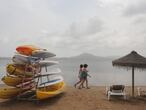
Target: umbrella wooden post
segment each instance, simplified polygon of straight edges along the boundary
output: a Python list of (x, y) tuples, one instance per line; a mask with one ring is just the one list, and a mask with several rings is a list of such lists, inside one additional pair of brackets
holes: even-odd
[(132, 97), (134, 97), (134, 65), (132, 68)]

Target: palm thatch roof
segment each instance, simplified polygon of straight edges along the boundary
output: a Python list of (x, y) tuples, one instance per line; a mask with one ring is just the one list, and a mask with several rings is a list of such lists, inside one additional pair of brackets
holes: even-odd
[(146, 58), (140, 55), (135, 51), (132, 51), (131, 53), (125, 56), (120, 58), (113, 61), (112, 62), (113, 66), (122, 66), (131, 67), (140, 68), (144, 68), (142, 69), (146, 68)]

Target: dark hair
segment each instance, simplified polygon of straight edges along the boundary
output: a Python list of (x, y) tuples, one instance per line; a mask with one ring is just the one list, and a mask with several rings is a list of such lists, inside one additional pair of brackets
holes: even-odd
[(87, 67), (89, 66), (86, 64), (84, 64), (85, 69)]
[(81, 64), (80, 67), (81, 68), (84, 66)]

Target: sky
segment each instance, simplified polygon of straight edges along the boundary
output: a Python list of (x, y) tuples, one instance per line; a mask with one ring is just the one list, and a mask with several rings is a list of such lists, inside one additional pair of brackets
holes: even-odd
[(90, 53), (99, 56), (122, 56), (129, 53), (134, 50), (142, 55), (146, 56), (146, 0), (0, 0), (0, 56), (3, 57), (3, 56), (10, 57), (14, 54), (16, 47), (22, 45), (35, 45), (44, 48), (48, 49), (48, 51), (55, 53), (59, 57), (63, 57), (74, 56), (78, 55), (82, 53)]

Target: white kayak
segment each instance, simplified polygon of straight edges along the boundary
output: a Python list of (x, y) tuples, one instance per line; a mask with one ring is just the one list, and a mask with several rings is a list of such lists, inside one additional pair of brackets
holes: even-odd
[(55, 54), (50, 52), (46, 50), (36, 50), (32, 52), (32, 56), (34, 57), (43, 58), (43, 59), (56, 56)]
[(61, 70), (58, 68), (57, 68), (53, 70), (48, 72), (47, 74), (40, 74), (34, 77), (34, 78), (43, 77), (47, 76), (45, 77), (50, 76), (56, 76), (62, 74)]
[(62, 72), (60, 68), (55, 68), (51, 70), (50, 69), (49, 74), (58, 74), (62, 73)]
[(50, 61), (46, 60), (43, 60), (39, 61), (40, 68), (41, 67), (46, 67), (58, 64), (60, 62), (56, 61)]
[(34, 62), (38, 62), (39, 60), (39, 58), (35, 57), (29, 56), (18, 54), (17, 54), (13, 56), (12, 61), (16, 64), (24, 64)]
[[(48, 78), (46, 76), (48, 75), (41, 75), (39, 78), (41, 79), (42, 78), (44, 79), (43, 82), (39, 82), (38, 88), (39, 87), (41, 87), (53, 85), (58, 83), (64, 81), (63, 77), (59, 75), (58, 75), (54, 77), (50, 77), (49, 73), (48, 76), (49, 78), (45, 80), (45, 79), (44, 78)], [(38, 80), (40, 81), (42, 80)]]

